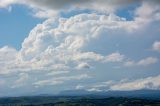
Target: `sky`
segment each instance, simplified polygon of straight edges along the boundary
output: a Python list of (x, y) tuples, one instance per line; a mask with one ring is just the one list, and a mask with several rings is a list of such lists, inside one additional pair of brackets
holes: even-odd
[(159, 0), (111, 0), (113, 1), (105, 0), (26, 0), (0, 0), (0, 96), (17, 96), (28, 95), (51, 94), (56, 94), (62, 91), (69, 90), (85, 90), (91, 92), (112, 91), (117, 90), (122, 91), (139, 90), (143, 89), (160, 90), (160, 28), (160, 4)]

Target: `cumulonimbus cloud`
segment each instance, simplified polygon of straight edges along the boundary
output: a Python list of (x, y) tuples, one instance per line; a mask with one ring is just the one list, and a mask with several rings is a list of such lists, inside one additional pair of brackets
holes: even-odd
[[(113, 1), (105, 0), (42, 0), (0, 0), (0, 8), (5, 8), (12, 5), (17, 4), (21, 4), (26, 5), (34, 10), (38, 13), (36, 15), (41, 17), (46, 16), (47, 18), (42, 24), (38, 24), (35, 28), (33, 28), (27, 38), (23, 41), (22, 46), (20, 50), (6, 46), (0, 49), (0, 67), (0, 74), (20, 73), (39, 72), (46, 72), (48, 77), (57, 75), (68, 74), (70, 70), (85, 69), (90, 69), (93, 62), (97, 63), (106, 64), (110, 62), (114, 63), (120, 62), (124, 62), (126, 56), (120, 52), (102, 53), (96, 50), (91, 50), (89, 44), (94, 42), (97, 39), (103, 39), (103, 35), (104, 36), (112, 35), (117, 36), (125, 34), (130, 34), (142, 29), (151, 23), (156, 22), (160, 20), (160, 8), (158, 0), (153, 1), (145, 0), (147, 1), (141, 0), (111, 0)], [(79, 74), (82, 76), (76, 76), (59, 77), (43, 80), (39, 80), (35, 82), (32, 82), (34, 86), (40, 86), (61, 84), (66, 81), (75, 80), (87, 79), (89, 78), (88, 74)], [(117, 16), (114, 12), (118, 8), (122, 8), (131, 4), (142, 3), (140, 2), (144, 2), (140, 5), (136, 6), (136, 8), (133, 13), (133, 20), (128, 20), (123, 17)], [(53, 17), (54, 13), (72, 9), (74, 8), (92, 10), (97, 12), (87, 14), (89, 13), (82, 13), (68, 18), (58, 17)], [(131, 65), (136, 66), (144, 66), (157, 63), (159, 59), (150, 56), (150, 57), (136, 61), (131, 61)], [(25, 86), (21, 83), (23, 83), (29, 78), (29, 74), (20, 74), (19, 76), (20, 78), (15, 81), (15, 84), (20, 87)], [(123, 83), (122, 90), (125, 87), (123, 86), (132, 85), (132, 81), (127, 83)], [(106, 82), (107, 87), (111, 86), (111, 85), (115, 83)], [(147, 78), (143, 80), (154, 80), (154, 78)], [(157, 83), (153, 83), (155, 89), (158, 85)], [(156, 43), (153, 47), (157, 49), (158, 47)], [(145, 85), (144, 81), (138, 80), (142, 82), (143, 85)], [(111, 88), (116, 89), (116, 85)], [(104, 85), (98, 85), (102, 87)], [(17, 88), (14, 85), (13, 88)], [(98, 90), (93, 88), (92, 90)], [(150, 85), (150, 83), (146, 83), (149, 85)], [(159, 77), (155, 79), (159, 79)]]
[[(69, 68), (69, 63), (74, 63), (75, 67), (80, 63), (87, 63), (88, 61), (107, 62), (121, 62), (125, 56), (119, 53), (114, 53), (106, 55), (102, 55), (92, 51), (83, 51), (83, 49), (87, 44), (91, 42), (95, 39), (100, 39), (104, 33), (113, 32), (116, 34), (135, 31), (141, 28), (150, 22), (159, 19), (157, 14), (153, 14), (160, 9), (160, 8), (152, 8), (146, 3), (139, 7), (136, 11), (138, 16), (133, 20), (129, 21), (121, 17), (117, 16), (113, 14), (108, 15), (90, 14), (80, 14), (73, 17), (67, 18), (50, 18), (45, 21), (41, 24), (39, 24), (31, 31), (29, 35), (22, 44), (22, 47), (20, 51), (17, 51), (13, 49), (7, 49), (7, 51), (12, 50), (14, 55), (11, 56), (13, 64), (9, 65), (8, 64), (4, 64), (3, 70), (7, 70), (6, 72), (11, 72), (19, 70), (23, 70), (27, 71), (32, 70), (58, 70), (60, 64), (61, 66), (61, 70), (65, 70)], [(142, 18), (147, 14), (141, 14), (146, 6), (150, 10), (149, 14), (153, 16), (142, 21)], [(5, 50), (3, 47), (1, 51)], [(4, 54), (2, 51), (0, 54)]]

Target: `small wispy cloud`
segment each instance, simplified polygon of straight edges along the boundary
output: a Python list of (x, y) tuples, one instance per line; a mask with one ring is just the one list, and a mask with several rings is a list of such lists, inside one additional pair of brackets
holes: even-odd
[(160, 52), (160, 41), (155, 41), (153, 45), (152, 46), (153, 50), (159, 52)]
[(49, 85), (55, 85), (62, 84), (67, 81), (73, 81), (80, 80), (84, 80), (92, 77), (88, 76), (90, 75), (85, 74), (81, 74), (81, 75), (72, 76), (58, 77), (57, 77), (50, 79), (38, 81), (32, 84), (37, 87), (39, 87)]
[(158, 58), (152, 57), (147, 57), (147, 58), (137, 61), (138, 62), (132, 61), (128, 61), (124, 63), (124, 66), (130, 67), (131, 66), (146, 66), (154, 64), (158, 62)]

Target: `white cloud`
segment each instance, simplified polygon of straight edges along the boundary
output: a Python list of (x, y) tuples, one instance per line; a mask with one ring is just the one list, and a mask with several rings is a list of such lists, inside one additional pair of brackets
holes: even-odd
[(7, 46), (6, 46), (2, 48), (0, 48), (0, 67), (1, 65), (0, 70), (0, 74), (6, 74), (10, 71), (8, 70), (11, 69), (15, 62), (17, 55), (18, 52), (13, 48), (11, 48)]
[(81, 85), (78, 85), (74, 88), (77, 90), (83, 89), (85, 87)]
[(45, 19), (52, 17), (58, 17), (59, 16), (58, 12), (50, 10), (38, 10), (40, 9), (36, 10), (38, 9), (33, 9), (32, 11), (32, 15), (37, 18), (43, 18), (41, 19), (45, 18), (43, 19), (47, 18)]
[(133, 61), (129, 61), (125, 62), (125, 64), (124, 65), (129, 67), (130, 66), (146, 66), (154, 64), (158, 62), (158, 59), (154, 57), (147, 57), (147, 58), (137, 61), (138, 62)]
[(134, 14), (133, 21), (129, 21), (127, 25), (126, 24), (126, 28), (128, 25), (128, 30), (130, 31), (134, 31), (135, 29), (142, 28), (146, 27), (153, 22), (158, 21), (160, 20), (160, 13), (159, 15), (160, 11), (160, 2), (157, 0), (152, 1), (148, 0), (142, 0), (141, 6), (140, 6), (134, 10)]
[[(73, 8), (81, 8), (81, 9), (83, 8), (99, 10), (104, 11), (104, 10), (107, 11), (113, 11), (119, 7), (119, 8), (130, 5), (131, 4), (135, 3), (139, 0), (130, 1), (124, 0), (119, 1), (115, 0), (109, 1), (103, 0), (99, 1), (93, 0), (80, 0), (82, 1), (74, 0), (58, 0), (60, 1), (54, 0), (47, 0), (43, 1), (39, 0), (4, 0), (6, 1), (2, 0), (0, 1), (0, 5), (1, 3), (0, 7), (4, 7), (8, 6), (12, 4), (16, 4), (19, 3), (24, 4), (29, 6), (38, 8), (42, 9), (46, 10), (44, 9), (57, 10), (62, 10), (70, 8), (68, 7)], [(97, 8), (97, 6), (98, 6), (101, 5), (101, 7)]]
[[(133, 3), (137, 3), (138, 0), (134, 1), (122, 0), (121, 1), (115, 0), (110, 1), (106, 0), (99, 1), (97, 0), (83, 0), (79, 1), (71, 0), (47, 0), (43, 1), (37, 0), (0, 0), (0, 8), (11, 8), (10, 6), (14, 4), (23, 4), (28, 6), (33, 9), (34, 16), (42, 18), (48, 18), (42, 24), (38, 24), (34, 29), (32, 29), (29, 35), (22, 44), (22, 48), (18, 51), (13, 48), (6, 46), (0, 49), (0, 69), (0, 74), (7, 74), (11, 73), (20, 72), (19, 78), (16, 80), (12, 86), (12, 88), (16, 88), (21, 87), (26, 85), (29, 78), (29, 75), (24, 72), (29, 71), (45, 72), (48, 77), (53, 76), (69, 73), (70, 70), (77, 69), (84, 69), (92, 67), (89, 63), (93, 63), (91, 62), (106, 64), (109, 62), (122, 62), (126, 58), (122, 53), (116, 52), (109, 54), (102, 54), (98, 51), (93, 51), (89, 49), (85, 48), (89, 43), (93, 43), (95, 39), (103, 39), (103, 36), (112, 35), (114, 32), (114, 35), (123, 35), (123, 33), (129, 33), (136, 32), (141, 29), (153, 22), (160, 21), (160, 9), (159, 2), (154, 3), (147, 0), (142, 2), (141, 6), (137, 8), (134, 12), (133, 16), (133, 20), (128, 20), (122, 17), (117, 16), (114, 12), (118, 9), (122, 7), (128, 6)], [(90, 91), (99, 91), (108, 89), (117, 90), (120, 85), (119, 90), (132, 89), (142, 89), (144, 88), (159, 89), (159, 85), (157, 81), (159, 81), (159, 76), (157, 77), (151, 77), (143, 79), (139, 79), (135, 81), (122, 82), (110, 81), (100, 83), (97, 85), (88, 86), (87, 89)], [(36, 80), (38, 81), (32, 84), (37, 87), (41, 86), (62, 84), (68, 81), (81, 80), (90, 78), (90, 76), (86, 74), (82, 74), (80, 75), (59, 77), (55, 77), (51, 79), (41, 80)], [(157, 63), (158, 59), (154, 57), (148, 57), (138, 61), (128, 61), (124, 64), (127, 66), (145, 66)], [(63, 18), (59, 16), (60, 12), (66, 12), (74, 10), (75, 8), (82, 9), (89, 9), (93, 11), (96, 10), (96, 13), (86, 14), (88, 13), (76, 15), (69, 18)], [(153, 50), (159, 51), (159, 42), (153, 44)], [(77, 89), (81, 89), (86, 87), (81, 85), (76, 87)], [(129, 87), (135, 84), (134, 88)]]
[(78, 89), (90, 91), (97, 91), (95, 92), (104, 91), (108, 91), (112, 85), (113, 87), (114, 84), (118, 84), (117, 83), (116, 81), (108, 80), (110, 81), (102, 82), (96, 82), (88, 84), (80, 84), (75, 87), (75, 89)]
[(135, 15), (139, 17), (136, 18), (136, 20), (142, 20), (147, 22), (148, 21), (152, 21), (159, 20), (160, 18), (160, 14), (159, 16), (160, 9), (159, 5), (160, 3), (149, 1), (143, 1), (142, 6), (141, 6), (135, 11)]
[(41, 81), (35, 82), (34, 84), (36, 88), (43, 86), (50, 85), (55, 85), (65, 83), (62, 81), (57, 80), (59, 81), (56, 80), (43, 80)]
[[(114, 53), (108, 56), (104, 56), (100, 54), (92, 52), (86, 52), (81, 50), (90, 42), (92, 42), (92, 39), (96, 39), (96, 38), (100, 37), (102, 32), (108, 30), (115, 30), (120, 28), (125, 29), (125, 26), (120, 25), (125, 22), (124, 20), (119, 17), (115, 16), (110, 16), (91, 14), (81, 14), (67, 19), (62, 18), (58, 19), (49, 19), (44, 22), (43, 23), (38, 25), (31, 31), (29, 35), (24, 41), (22, 45), (22, 47), (18, 54), (17, 62), (18, 66), (15, 67), (19, 67), (30, 67), (31, 69), (38, 70), (46, 70), (46, 66), (48, 70), (52, 69), (53, 70), (62, 70), (63, 68), (67, 70), (69, 67), (69, 63), (74, 61), (75, 65), (77, 65), (82, 62), (95, 61), (99, 62), (103, 61), (110, 62), (118, 62), (123, 60), (124, 56), (119, 53)], [(56, 65), (60, 64), (60, 67)], [(101, 26), (103, 27), (98, 27)]]
[(124, 66), (130, 67), (131, 66), (135, 66), (137, 64), (133, 61), (128, 61), (124, 63)]
[[(104, 33), (114, 32), (117, 35), (119, 35), (119, 31), (121, 31), (125, 33), (124, 31), (128, 32), (128, 28), (132, 29), (131, 23), (137, 23), (134, 21), (128, 21), (123, 18), (117, 16), (113, 14), (108, 15), (88, 14), (81, 14), (68, 18), (52, 18), (48, 19), (41, 24), (39, 24), (31, 31), (29, 35), (24, 41), (22, 44), (22, 47), (20, 51), (12, 50), (16, 53), (11, 53), (10, 57), (14, 57), (14, 59), (9, 59), (11, 60), (15, 60), (13, 64), (9, 65), (8, 64), (10, 63), (4, 63), (4, 59), (3, 62), (2, 62), (4, 66), (3, 72), (23, 71), (42, 70), (54, 70), (52, 71), (59, 70), (67, 70), (71, 68), (75, 67), (79, 65), (79, 63), (87, 63), (95, 61), (98, 62), (120, 62), (124, 60), (125, 56), (117, 52), (106, 55), (99, 54), (98, 50), (94, 52), (92, 51), (84, 51), (83, 48), (84, 48), (90, 43), (94, 41), (94, 39), (101, 39)], [(146, 63), (146, 59), (133, 64), (142, 65), (147, 65), (156, 63), (158, 61), (154, 58), (148, 58)], [(73, 63), (74, 66), (71, 66), (70, 63)], [(137, 26), (141, 27), (141, 25)]]
[(8, 6), (12, 4), (17, 3), (18, 0), (0, 0), (0, 8), (6, 8)]
[[(60, 1), (54, 0), (47, 0), (43, 1), (39, 0), (0, 0), (0, 8), (6, 8), (14, 4), (21, 4), (26, 5), (34, 10), (33, 15), (40, 18), (49, 18), (54, 17), (61, 13), (62, 12), (66, 12), (71, 11), (77, 9), (83, 10), (87, 9), (96, 11), (107, 14), (110, 13), (116, 12), (117, 10), (128, 7), (135, 4), (142, 4), (142, 6), (138, 9), (137, 10), (136, 15), (139, 17), (135, 19), (139, 25), (148, 21), (152, 19), (154, 16), (154, 19), (160, 19), (159, 16), (160, 16), (159, 14), (155, 14), (156, 11), (159, 10), (159, 4), (160, 4), (158, 0), (151, 1), (149, 0), (140, 0), (142, 1), (136, 0), (132, 1), (124, 0), (119, 1), (115, 0), (110, 1), (106, 0), (99, 0), (101, 1), (93, 0), (80, 0), (82, 1), (74, 0), (58, 0)], [(133, 27), (137, 27), (139, 26), (135, 24)], [(149, 11), (146, 14), (145, 10)], [(142, 18), (139, 18), (140, 17)]]
[(52, 79), (50, 79), (38, 81), (32, 84), (35, 85), (36, 87), (41, 86), (50, 85), (54, 85), (61, 84), (67, 81), (69, 81), (82, 80), (87, 79), (91, 77), (86, 74), (79, 74), (81, 75), (72, 76), (58, 77), (56, 77)]
[(139, 90), (144, 89), (159, 90), (160, 90), (160, 82), (159, 84), (160, 79), (160, 75), (157, 76), (149, 77), (133, 80), (125, 79), (119, 80), (121, 81), (116, 81), (112, 80), (104, 82), (100, 82), (92, 84), (84, 85), (76, 86), (76, 88), (83, 89), (90, 91), (107, 91), (111, 90), (112, 91), (116, 90), (121, 91)]
[(105, 62), (120, 62), (124, 60), (124, 55), (119, 54), (121, 53), (115, 52), (117, 53), (113, 53), (105, 57), (105, 59), (106, 57)]
[(49, 76), (54, 76), (64, 74), (69, 73), (69, 71), (54, 71), (46, 74)]
[(159, 84), (160, 80), (160, 76), (157, 76), (153, 77), (149, 77), (141, 79), (136, 80), (134, 81), (130, 81), (123, 83), (116, 84), (110, 87), (112, 88), (109, 89), (114, 90), (133, 90), (148, 89), (159, 90), (160, 88), (160, 82)]
[[(153, 11), (150, 11), (151, 8), (149, 8), (154, 6), (152, 5), (158, 5), (155, 7), (158, 7), (160, 3), (159, 2), (158, 0), (151, 1), (147, 0), (140, 0), (142, 1), (136, 0), (132, 1), (124, 0), (119, 1), (115, 0), (110, 1), (106, 0), (99, 0), (101, 1), (93, 0), (80, 0), (82, 1), (74, 0), (58, 0), (60, 1), (54, 0), (47, 0), (43, 1), (39, 0), (0, 0), (0, 8), (5, 8), (10, 6), (14, 4), (20, 4), (27, 5), (27, 6), (32, 8), (36, 17), (44, 18), (53, 17), (60, 13), (60, 12), (65, 11), (63, 12), (70, 11), (77, 9), (84, 10), (82, 9), (87, 9), (96, 11), (104, 13), (112, 13), (122, 8), (125, 8), (134, 4), (142, 4), (140, 3), (147, 4), (151, 4), (151, 6), (144, 6), (143, 5), (144, 9), (139, 9), (137, 13), (139, 14), (146, 15), (145, 12), (143, 10), (147, 9), (148, 10), (147, 14), (149, 14)], [(153, 10), (156, 8), (152, 9)], [(147, 15), (148, 16), (150, 15)]]
[(6, 61), (4, 62), (8, 61), (6, 62), (13, 60), (15, 60), (17, 53), (17, 51), (13, 48), (11, 48), (7, 46), (6, 46), (2, 48), (0, 48), (0, 62), (3, 62)]
[(116, 84), (116, 82), (111, 80), (104, 82), (93, 83), (95, 84), (89, 84), (85, 86), (83, 86), (83, 89), (86, 89), (88, 91), (93, 91), (97, 92), (102, 91), (108, 91), (112, 85)]
[(104, 58), (105, 57), (100, 54), (97, 54), (93, 52), (84, 52), (82, 53), (77, 53), (73, 56), (73, 60), (78, 61), (102, 61)]
[(12, 88), (17, 88), (21, 87), (25, 85), (27, 80), (29, 79), (29, 75), (25, 73), (20, 73), (19, 75), (19, 79), (18, 79), (13, 83), (15, 84), (10, 87)]
[(95, 88), (89, 88), (91, 89), (87, 89), (87, 91), (94, 92), (101, 92), (102, 90)]
[(84, 69), (90, 69), (92, 67), (87, 63), (81, 63), (75, 68), (79, 70)]
[(154, 42), (153, 46), (152, 46), (154, 51), (156, 51), (160, 52), (160, 41), (155, 41), (157, 42)]
[(158, 62), (158, 59), (153, 57), (149, 57), (147, 58), (146, 58), (142, 60), (141, 60), (136, 64), (141, 65), (147, 65), (154, 64)]

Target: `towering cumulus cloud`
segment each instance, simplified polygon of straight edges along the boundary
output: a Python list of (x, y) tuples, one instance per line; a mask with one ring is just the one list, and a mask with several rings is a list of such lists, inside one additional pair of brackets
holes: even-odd
[[(44, 22), (38, 24), (31, 30), (29, 34), (22, 43), (22, 47), (18, 51), (16, 48), (5, 46), (0, 49), (0, 75), (3, 76), (0, 80), (0, 90), (4, 84), (6, 88), (5, 92), (9, 92), (16, 89), (25, 88), (24, 92), (28, 92), (32, 89), (33, 92), (40, 91), (45, 91), (45, 86), (48, 86), (46, 92), (52, 93), (53, 86), (58, 85), (65, 86), (63, 85), (68, 84), (66, 88), (69, 89), (80, 88), (87, 89), (91, 91), (112, 90), (131, 90), (130, 85), (133, 85), (139, 81), (142, 86), (138, 85), (134, 89), (148, 88), (146, 89), (159, 89), (157, 82), (152, 82), (156, 80), (160, 80), (160, 77), (154, 76), (159, 67), (159, 57), (156, 53), (160, 52), (159, 40), (160, 12), (160, 4), (159, 0), (84, 0), (0, 0), (0, 9), (19, 5), (25, 6), (31, 10), (31, 14), (39, 18), (43, 18)], [(115, 78), (121, 80), (125, 78), (132, 78), (135, 80), (124, 82), (114, 82)], [(145, 73), (145, 69), (151, 71), (152, 68), (154, 71), (151, 75), (149, 72), (144, 76), (140, 73)], [(141, 77), (148, 77), (139, 80), (135, 77), (137, 74)], [(54, 91), (66, 90), (58, 86)], [(133, 73), (133, 70), (138, 73), (132, 77), (130, 73)], [(87, 82), (96, 83), (98, 85), (90, 84)], [(152, 83), (154, 86), (145, 85)], [(154, 35), (152, 39), (151, 34), (155, 34)], [(10, 83), (6, 83), (5, 79)], [(83, 86), (87, 83), (87, 87)], [(22, 92), (18, 91), (20, 95)], [(138, 50), (139, 54), (136, 54)], [(149, 67), (148, 69), (144, 67)], [(137, 70), (142, 70), (141, 72)]]

